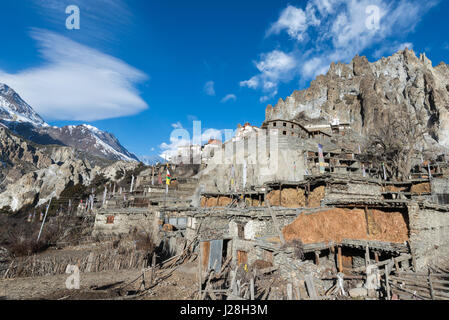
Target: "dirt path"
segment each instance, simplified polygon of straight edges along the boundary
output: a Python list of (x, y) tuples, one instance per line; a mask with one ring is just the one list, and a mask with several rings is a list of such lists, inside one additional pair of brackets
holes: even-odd
[[(134, 280), (141, 275), (141, 270), (126, 270), (122, 271), (108, 271), (97, 273), (81, 273), (80, 278), (80, 290), (70, 290), (66, 289), (66, 281), (69, 275), (62, 275), (28, 278), (24, 278), (0, 280), (0, 298), (5, 297), (10, 300), (87, 300), (120, 298), (120, 294), (116, 290)], [(151, 290), (144, 296), (137, 298), (147, 300), (184, 300), (191, 299), (197, 287), (196, 270), (196, 263), (190, 263), (181, 266), (167, 279)], [(126, 288), (126, 291), (137, 290), (140, 284), (140, 280), (133, 285)]]

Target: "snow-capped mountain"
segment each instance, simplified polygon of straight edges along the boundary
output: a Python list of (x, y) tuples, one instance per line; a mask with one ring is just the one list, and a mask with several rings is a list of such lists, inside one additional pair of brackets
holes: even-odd
[(6, 85), (0, 83), (0, 119), (11, 122), (25, 123), (29, 123), (35, 126), (39, 127), (48, 126), (45, 122), (16, 92)]
[(123, 147), (114, 135), (87, 124), (75, 126), (56, 127), (48, 125), (15, 91), (6, 85), (0, 83), (0, 122), (12, 131), (21, 136), (34, 142), (45, 145), (52, 144), (67, 146), (72, 147), (84, 153), (112, 160), (138, 161), (138, 158)]
[(155, 165), (160, 163), (162, 164), (167, 162), (161, 157), (157, 155), (147, 155), (145, 156), (139, 156), (140, 161), (146, 165)]

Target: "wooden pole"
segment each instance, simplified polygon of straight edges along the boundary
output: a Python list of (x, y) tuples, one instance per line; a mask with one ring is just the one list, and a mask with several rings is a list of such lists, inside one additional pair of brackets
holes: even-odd
[(391, 300), (390, 286), (389, 283), (389, 275), (390, 271), (388, 263), (385, 267), (385, 276), (386, 286), (387, 300)]
[(45, 215), (41, 226), (40, 231), (38, 235), (37, 241), (39, 241), (42, 233), (43, 229), (46, 219), (49, 209), (50, 206), (52, 201), (52, 198), (51, 198), (48, 206), (47, 207)]
[(365, 257), (365, 265), (367, 268), (369, 264), (370, 266), (370, 257), (369, 246), (366, 246)]
[(253, 276), (250, 280), (250, 298), (251, 300), (255, 300), (255, 289), (254, 282), (254, 278)]
[(364, 209), (365, 215), (366, 225), (366, 229), (367, 235), (370, 235), (369, 224), (368, 209), (366, 205)]
[(315, 263), (318, 267), (319, 265), (319, 257), (320, 253), (319, 251), (315, 251)]
[(293, 287), (291, 283), (288, 283), (287, 286), (287, 296), (288, 300), (293, 300)]
[(428, 278), (430, 293), (432, 301), (433, 300), (435, 300), (434, 290), (433, 285), (431, 278), (431, 271), (429, 267), (428, 272)]
[(282, 206), (282, 195), (281, 197), (282, 191), (282, 186), (283, 185), (279, 184), (279, 191), (280, 189), (279, 198), (279, 206)]
[(379, 253), (376, 251), (374, 251), (375, 262), (378, 263), (379, 263)]
[(198, 278), (199, 294), (200, 299), (202, 295), (202, 255), (201, 240), (199, 243), (199, 257), (198, 262), (199, 266)]
[(338, 266), (339, 272), (341, 272), (342, 274), (343, 270), (342, 255), (342, 250), (341, 246), (338, 246)]

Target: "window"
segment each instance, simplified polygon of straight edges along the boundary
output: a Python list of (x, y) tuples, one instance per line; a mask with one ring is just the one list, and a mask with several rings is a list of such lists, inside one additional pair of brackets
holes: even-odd
[(276, 127), (276, 122), (272, 123), (273, 125), (273, 127)]
[(287, 132), (285, 131), (283, 131), (283, 135), (287, 135)]
[(294, 125), (292, 123), (291, 128), (294, 129)]
[(114, 218), (116, 217), (112, 216), (108, 216), (107, 219), (107, 224), (114, 224)]
[(288, 125), (285, 123), (283, 123), (283, 126), (286, 127)]

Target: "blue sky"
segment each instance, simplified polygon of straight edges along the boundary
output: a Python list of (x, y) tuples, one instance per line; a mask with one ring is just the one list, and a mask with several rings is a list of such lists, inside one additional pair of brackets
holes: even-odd
[[(169, 140), (173, 129), (181, 127), (191, 131), (193, 120), (201, 120), (203, 130), (235, 129), (238, 123), (249, 122), (258, 126), (264, 121), (266, 104), (275, 104), (279, 98), (285, 98), (295, 90), (305, 88), (316, 75), (326, 72), (331, 61), (349, 62), (355, 54), (366, 55), (371, 62), (409, 45), (417, 53), (425, 52), (435, 65), (442, 61), (448, 62), (449, 1), (381, 0), (343, 0), (275, 1), (235, 0), (219, 1), (77, 0), (31, 0), (9, 1), (3, 0), (0, 12), (0, 26), (2, 31), (0, 55), (0, 81), (9, 84), (53, 126), (88, 123), (115, 134), (125, 147), (138, 156), (158, 154), (179, 144), (178, 139)], [(79, 30), (67, 30), (65, 24), (68, 15), (64, 11), (68, 5), (77, 5), (80, 10), (81, 24)]]

